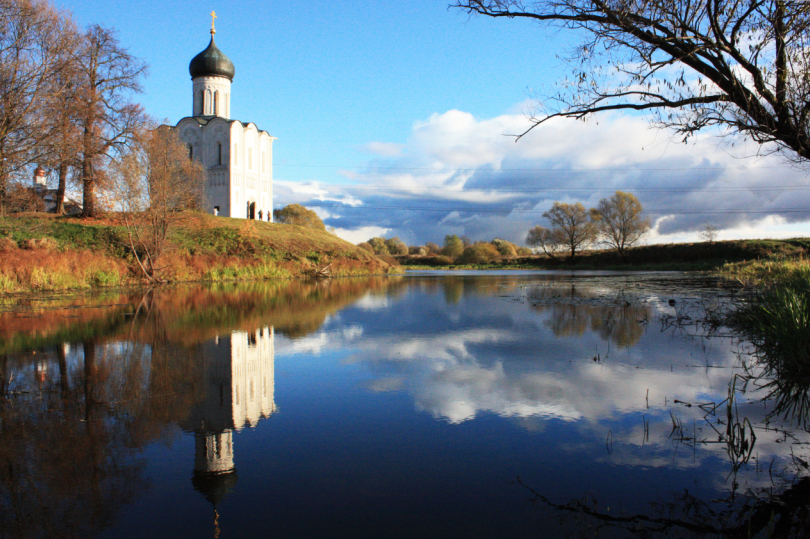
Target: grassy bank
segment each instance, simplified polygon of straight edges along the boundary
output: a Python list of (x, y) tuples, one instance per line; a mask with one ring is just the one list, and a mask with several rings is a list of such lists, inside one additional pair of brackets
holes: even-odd
[[(168, 282), (237, 280), (302, 277), (328, 266), (333, 276), (347, 276), (381, 274), (397, 271), (391, 265), (328, 232), (290, 225), (222, 218), (195, 212), (184, 212), (183, 219), (170, 233), (171, 248), (161, 257), (161, 277)], [(108, 286), (137, 285), (143, 283), (143, 275), (128, 247), (126, 227), (115, 213), (98, 219), (77, 219), (37, 213), (0, 217), (0, 294), (66, 290)]]

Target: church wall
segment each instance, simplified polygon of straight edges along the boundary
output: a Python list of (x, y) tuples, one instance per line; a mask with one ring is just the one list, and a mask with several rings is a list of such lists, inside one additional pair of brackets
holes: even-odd
[[(198, 77), (193, 80), (192, 88), (193, 92), (193, 116), (216, 116), (226, 118), (230, 118), (230, 97), (231, 81), (224, 77), (209, 76), (207, 77)], [(214, 99), (215, 94), (217, 99)]]

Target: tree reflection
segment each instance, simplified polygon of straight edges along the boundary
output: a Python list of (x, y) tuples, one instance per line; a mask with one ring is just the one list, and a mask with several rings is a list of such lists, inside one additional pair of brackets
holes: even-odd
[(596, 536), (617, 529), (638, 537), (662, 536), (683, 537), (713, 537), (746, 538), (762, 536), (772, 538), (802, 538), (810, 535), (810, 508), (807, 503), (810, 498), (810, 478), (803, 477), (778, 494), (773, 494), (769, 491), (751, 492), (728, 500), (724, 508), (703, 500), (687, 491), (673, 494), (670, 500), (651, 504), (652, 514), (620, 514), (600, 505), (591, 495), (564, 503), (554, 502), (518, 478), (517, 483), (532, 493), (531, 504), (550, 508), (556, 512), (564, 525), (580, 529), (584, 535)]
[[(148, 489), (139, 452), (148, 444), (158, 440), (169, 441), (181, 429), (195, 434), (196, 454), (192, 486), (216, 506), (237, 481), (232, 434), (274, 412), (273, 325), (277, 324), (289, 336), (302, 335), (317, 329), (329, 315), (365, 294), (398, 286), (399, 278), (321, 282), (284, 282), (163, 290), (106, 299), (111, 308), (79, 312), (77, 321), (64, 315), (76, 311), (74, 304), (40, 310), (14, 333), (4, 333), (4, 352), (0, 361), (0, 537), (93, 536), (111, 524), (120, 508)], [(81, 341), (64, 341), (75, 330)], [(44, 331), (38, 334), (37, 316), (42, 319)]]
[(644, 321), (648, 320), (651, 315), (651, 308), (634, 298), (577, 287), (575, 283), (556, 285), (535, 288), (526, 296), (534, 309), (541, 312), (550, 311), (550, 316), (547, 323), (555, 336), (580, 336), (589, 330), (599, 335), (602, 339), (610, 341), (621, 347), (629, 347), (635, 345), (643, 336), (645, 329)]

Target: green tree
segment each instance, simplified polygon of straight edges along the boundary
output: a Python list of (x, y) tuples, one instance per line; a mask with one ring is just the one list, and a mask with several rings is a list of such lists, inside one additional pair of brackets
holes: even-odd
[(517, 247), (513, 244), (505, 240), (498, 238), (494, 238), (491, 243), (497, 249), (501, 256), (508, 257), (512, 257), (517, 256)]
[(643, 216), (643, 207), (637, 197), (632, 194), (620, 191), (616, 191), (614, 195), (600, 200), (596, 208), (591, 210), (593, 220), (596, 224), (600, 235), (609, 246), (616, 249), (622, 258), (626, 260), (626, 251), (640, 240), (643, 235), (651, 228), (651, 222), (649, 218)]
[(429, 254), (440, 254), (441, 252), (441, 247), (437, 244), (433, 242), (428, 242), (425, 244), (425, 248)]
[(408, 246), (397, 237), (392, 237), (394, 238), (387, 239), (385, 243), (389, 253), (392, 255), (404, 255), (408, 254)]
[(281, 209), (273, 211), (274, 222), (282, 224), (288, 224), (306, 227), (321, 230), (325, 230), (325, 226), (323, 222), (314, 211), (297, 204), (291, 204)]
[(455, 264), (487, 264), (499, 259), (501, 255), (496, 247), (490, 243), (476, 243), (466, 248), (460, 256), (456, 260)]
[(807, 1), (767, 0), (725, 2), (714, 0), (692, 2), (685, 0), (614, 1), (604, 0), (460, 0), (454, 5), (470, 13), (505, 19), (524, 19), (573, 31), (581, 43), (570, 46), (572, 74), (554, 95), (542, 96), (542, 114), (532, 118), (532, 128), (553, 117), (581, 118), (607, 110), (651, 111), (656, 125), (673, 129), (685, 139), (702, 129), (713, 126), (725, 134), (740, 134), (760, 143), (774, 143), (777, 149), (803, 160), (810, 158), (810, 77), (806, 76), (810, 62), (810, 19)]
[(387, 247), (385, 238), (381, 237), (375, 237), (368, 240), (368, 242), (371, 246), (373, 250), (376, 255), (381, 256), (390, 254)]
[(449, 257), (454, 259), (462, 254), (464, 247), (462, 239), (455, 235), (447, 235), (444, 240), (444, 246), (441, 252), (441, 254)]

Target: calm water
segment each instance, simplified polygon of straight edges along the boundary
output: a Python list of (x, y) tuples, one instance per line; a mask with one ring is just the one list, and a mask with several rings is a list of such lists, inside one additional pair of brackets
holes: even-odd
[(536, 273), (424, 273), (388, 278), (197, 287), (0, 305), (0, 536), (5, 537), (665, 537), (766, 536), (769, 522), (807, 519), (809, 435), (793, 421), (772, 417), (755, 380), (743, 391), (743, 365), (751, 362), (746, 345), (702, 322), (711, 311), (727, 308), (733, 293), (709, 279), (672, 274)]

